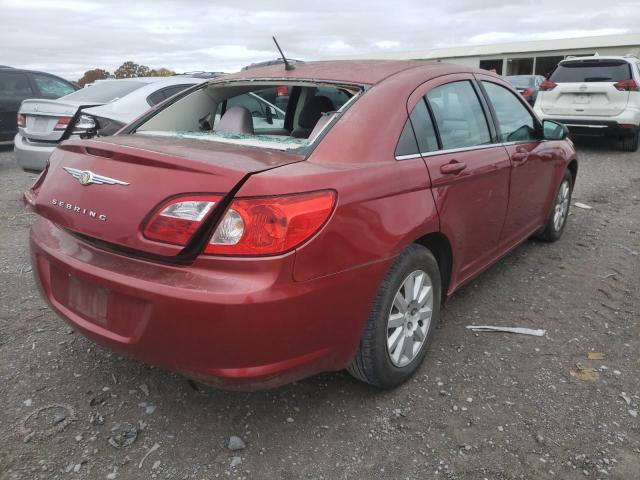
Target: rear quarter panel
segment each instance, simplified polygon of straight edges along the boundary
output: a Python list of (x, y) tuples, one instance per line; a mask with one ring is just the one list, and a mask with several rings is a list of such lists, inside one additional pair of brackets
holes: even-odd
[(320, 165), (309, 162), (302, 162), (255, 175), (243, 186), (237, 196), (259, 196), (268, 192), (293, 193), (333, 188), (337, 193), (337, 202), (332, 216), (317, 235), (297, 249), (294, 273), (294, 280), (304, 281), (391, 259), (400, 253), (405, 247), (424, 234), (438, 230), (438, 220), (425, 165), (421, 159), (400, 162), (381, 162), (373, 164), (342, 164)]

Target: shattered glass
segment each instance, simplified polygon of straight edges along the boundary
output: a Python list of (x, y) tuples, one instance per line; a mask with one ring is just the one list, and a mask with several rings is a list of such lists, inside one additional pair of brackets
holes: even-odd
[(195, 139), (255, 147), (276, 149), (279, 150), (291, 150), (309, 145), (309, 139), (278, 135), (254, 134), (246, 134), (229, 132), (211, 131), (145, 131), (137, 133), (152, 136), (173, 137)]

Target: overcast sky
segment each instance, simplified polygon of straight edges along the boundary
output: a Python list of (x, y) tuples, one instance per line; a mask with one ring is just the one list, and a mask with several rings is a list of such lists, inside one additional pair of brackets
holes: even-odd
[(76, 80), (87, 70), (98, 67), (113, 71), (127, 59), (153, 68), (166, 67), (180, 72), (196, 70), (233, 71), (251, 62), (275, 58), (276, 53), (270, 37), (275, 34), (288, 57), (306, 60), (396, 50), (416, 50), (451, 46), (474, 45), (511, 41), (640, 32), (640, 11), (637, 0), (607, 2), (591, 0), (539, 0), (501, 1), (497, 0), (385, 1), (368, 0), (363, 2), (326, 0), (307, 2), (301, 0), (220, 2), (209, 0), (164, 1), (154, 0), (0, 0), (0, 64), (46, 71)]

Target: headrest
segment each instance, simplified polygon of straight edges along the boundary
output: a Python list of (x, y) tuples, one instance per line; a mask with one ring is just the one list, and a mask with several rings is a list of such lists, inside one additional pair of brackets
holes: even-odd
[(247, 108), (239, 106), (235, 106), (230, 108), (224, 113), (214, 131), (234, 133), (249, 134), (254, 135), (253, 119), (250, 112)]

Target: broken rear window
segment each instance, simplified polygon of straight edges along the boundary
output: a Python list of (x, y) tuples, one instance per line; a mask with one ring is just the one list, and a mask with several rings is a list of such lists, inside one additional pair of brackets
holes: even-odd
[(362, 86), (300, 81), (285, 83), (275, 83), (267, 81), (237, 81), (212, 83), (187, 95), (168, 105), (136, 129), (136, 134), (165, 137), (170, 136), (280, 150), (300, 149), (313, 143), (341, 112), (358, 97), (362, 90)]

